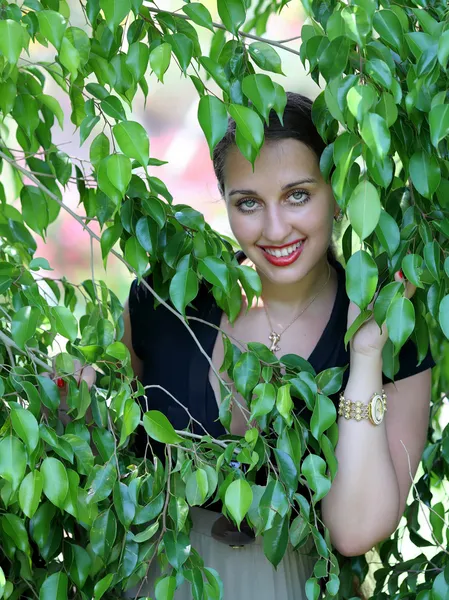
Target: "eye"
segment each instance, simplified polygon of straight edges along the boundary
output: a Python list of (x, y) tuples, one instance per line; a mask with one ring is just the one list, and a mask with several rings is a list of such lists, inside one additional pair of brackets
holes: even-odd
[(238, 202), (236, 206), (241, 212), (250, 213), (254, 212), (258, 206), (258, 201), (253, 198), (244, 198)]
[(302, 205), (306, 203), (310, 198), (310, 194), (307, 192), (303, 190), (295, 190), (291, 193), (290, 193), (287, 199), (293, 204), (298, 205)]

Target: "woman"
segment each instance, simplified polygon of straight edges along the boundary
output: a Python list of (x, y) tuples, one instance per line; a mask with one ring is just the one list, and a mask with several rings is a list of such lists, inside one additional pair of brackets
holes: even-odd
[[(336, 452), (340, 467), (329, 494), (322, 500), (322, 515), (336, 549), (346, 556), (361, 555), (394, 532), (403, 513), (411, 482), (410, 474), (416, 471), (425, 442), (429, 413), (432, 357), (428, 357), (418, 366), (415, 346), (409, 340), (399, 355), (401, 367), (394, 384), (382, 377), (382, 350), (387, 338), (386, 330), (380, 332), (374, 321), (367, 322), (352, 339), (348, 353), (344, 350), (344, 334), (360, 310), (348, 301), (345, 291), (345, 273), (330, 251), (333, 221), (339, 218), (339, 208), (319, 169), (319, 161), (324, 145), (313, 124), (309, 99), (289, 93), (283, 127), (273, 112), (265, 134), (265, 142), (253, 169), (235, 145), (233, 124), (214, 152), (214, 166), (235, 238), (262, 278), (263, 300), (246, 311), (245, 303), (233, 327), (205, 288), (195, 301), (196, 315), (243, 342), (263, 342), (279, 355), (293, 353), (308, 359), (317, 372), (350, 363), (343, 384), (345, 399), (366, 403), (384, 388), (388, 407), (385, 419), (377, 427), (367, 420), (338, 418), (339, 440)], [(144, 385), (158, 384), (181, 401), (214, 438), (225, 432), (217, 417), (220, 394), (217, 380), (183, 324), (162, 306), (154, 309), (153, 298), (133, 281), (125, 313), (125, 342), (131, 352), (133, 369)], [(241, 599), (250, 593), (261, 600), (305, 598), (304, 584), (314, 568), (311, 559), (289, 551), (276, 572), (268, 563), (259, 544), (246, 545), (237, 550), (212, 538), (210, 531), (220, 514), (195, 508), (192, 544), (205, 560), (205, 564), (218, 570), (223, 580), (226, 599)], [(223, 342), (216, 329), (193, 320), (189, 323), (218, 370), (223, 360)], [(153, 388), (148, 398), (152, 409), (162, 410), (178, 430), (187, 426), (188, 416), (163, 390)], [(243, 435), (247, 425), (240, 409), (233, 412), (232, 433)], [(184, 584), (174, 598), (191, 598), (188, 584)], [(155, 572), (150, 573), (150, 583), (140, 593), (151, 595)], [(414, 290), (408, 285), (404, 292), (410, 297)]]

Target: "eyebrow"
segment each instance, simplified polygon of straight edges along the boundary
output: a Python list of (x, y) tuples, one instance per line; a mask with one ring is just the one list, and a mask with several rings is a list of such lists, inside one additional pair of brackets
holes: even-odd
[[(289, 189), (296, 186), (301, 185), (308, 183), (316, 184), (317, 180), (311, 177), (307, 177), (291, 183), (286, 184), (282, 187), (282, 191)], [(236, 189), (229, 192), (228, 196), (239, 195), (258, 195), (257, 191), (252, 190), (248, 189)]]

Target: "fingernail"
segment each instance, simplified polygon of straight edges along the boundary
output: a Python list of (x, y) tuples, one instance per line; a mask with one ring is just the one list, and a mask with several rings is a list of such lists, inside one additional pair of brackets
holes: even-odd
[(57, 378), (56, 383), (59, 388), (64, 388), (65, 386), (65, 381), (61, 378)]
[(404, 276), (402, 270), (399, 270), (397, 273), (397, 274), (400, 279), (404, 279)]

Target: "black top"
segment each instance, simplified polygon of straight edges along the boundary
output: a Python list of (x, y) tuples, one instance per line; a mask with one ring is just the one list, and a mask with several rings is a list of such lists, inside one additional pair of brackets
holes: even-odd
[[(216, 438), (227, 433), (218, 418), (218, 407), (214, 392), (209, 381), (209, 364), (182, 321), (160, 304), (155, 310), (153, 295), (135, 280), (131, 284), (129, 300), (133, 350), (143, 362), (142, 385), (158, 385), (164, 388), (187, 407), (192, 416), (200, 422), (212, 437)], [(349, 303), (345, 286), (345, 269), (338, 263), (334, 263), (338, 277), (338, 289), (330, 318), (316, 346), (308, 359), (317, 373), (332, 367), (341, 367), (349, 364), (349, 349), (345, 351), (344, 338), (347, 327), (347, 315)], [(147, 389), (148, 407), (152, 410), (158, 410), (165, 414), (176, 429), (185, 429), (189, 422), (189, 415), (170, 396), (160, 389)], [(208, 287), (202, 285), (193, 307), (186, 310), (188, 316), (196, 316), (216, 326), (220, 325), (222, 313)], [(433, 367), (435, 363), (429, 353), (419, 366), (415, 344), (409, 339), (400, 351), (400, 369), (395, 378), (396, 381)], [(206, 353), (211, 357), (218, 331), (214, 328), (190, 319), (189, 324)], [(135, 452), (144, 455), (145, 439), (136, 439)], [(301, 407), (301, 415), (307, 422), (311, 415), (306, 408)], [(201, 434), (205, 432), (194, 423), (191, 431)], [(344, 373), (343, 388), (349, 376), (349, 367)], [(337, 406), (338, 395), (331, 397)], [(391, 381), (384, 376), (384, 383)]]

